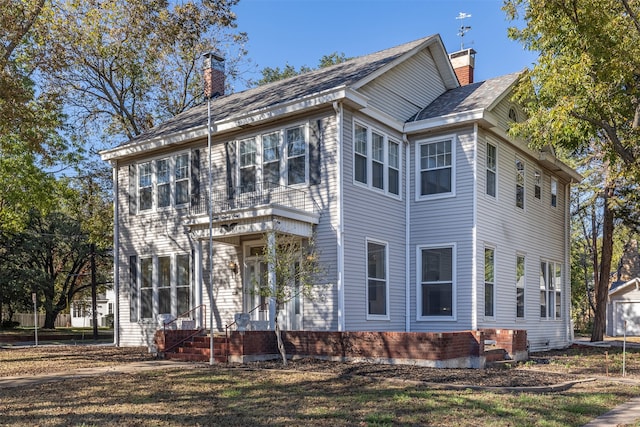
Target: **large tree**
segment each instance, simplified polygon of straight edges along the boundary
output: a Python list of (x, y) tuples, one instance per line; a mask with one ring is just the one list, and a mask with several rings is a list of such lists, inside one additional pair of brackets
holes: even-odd
[(72, 117), (75, 131), (80, 134), (92, 131), (105, 138), (119, 136), (121, 141), (131, 139), (158, 123), (191, 107), (202, 100), (201, 54), (215, 49), (227, 56), (226, 66), (228, 75), (237, 76), (238, 63), (243, 57), (246, 34), (234, 32), (236, 16), (231, 9), (239, 0), (190, 0), (181, 2), (133, 0), (95, 0), (83, 2), (68, 0), (55, 3), (49, 35), (47, 61), (55, 65), (52, 73), (47, 73), (51, 88), (62, 96)]
[(597, 342), (604, 336), (606, 300), (612, 261), (614, 222), (619, 205), (615, 196), (621, 193), (620, 181), (634, 186), (640, 176), (638, 161), (640, 154), (640, 24), (638, 17), (640, 2), (624, 0), (547, 0), (543, 1), (505, 0), (504, 8), (510, 18), (522, 18), (526, 25), (522, 28), (510, 28), (510, 36), (523, 43), (526, 48), (539, 53), (538, 61), (518, 89), (516, 96), (524, 105), (529, 117), (527, 121), (513, 125), (513, 134), (525, 137), (535, 146), (540, 147), (549, 144), (580, 152), (588, 147), (602, 156), (606, 179), (600, 188), (602, 228), (599, 238), (601, 245), (594, 270), (596, 299), (595, 304), (596, 311), (591, 339)]

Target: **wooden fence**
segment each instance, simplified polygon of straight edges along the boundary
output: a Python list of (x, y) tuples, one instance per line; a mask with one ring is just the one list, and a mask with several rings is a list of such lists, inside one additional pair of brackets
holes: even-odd
[[(33, 313), (14, 313), (12, 320), (18, 322), (20, 327), (34, 327), (34, 317)], [(59, 314), (56, 319), (55, 326), (56, 328), (61, 327), (67, 327), (71, 326), (71, 314)], [(38, 323), (39, 327), (43, 327), (44, 325), (45, 316), (43, 312), (42, 314), (38, 314)]]

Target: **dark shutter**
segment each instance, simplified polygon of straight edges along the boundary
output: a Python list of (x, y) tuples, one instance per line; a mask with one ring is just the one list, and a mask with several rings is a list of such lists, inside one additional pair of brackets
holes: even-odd
[(137, 212), (137, 191), (136, 170), (137, 166), (134, 164), (129, 166), (129, 188), (128, 192), (129, 204), (129, 213), (134, 216)]
[(321, 183), (321, 156), (322, 134), (322, 121), (319, 119), (315, 122), (310, 123), (309, 157), (309, 176), (311, 185), (316, 185)]
[(133, 255), (129, 257), (129, 271), (130, 275), (129, 280), (129, 292), (130, 314), (130, 322), (134, 323), (138, 321), (138, 296), (137, 273), (137, 256)]
[(200, 202), (200, 149), (195, 149), (191, 154), (191, 206), (194, 207), (198, 206)]
[(235, 196), (236, 186), (236, 167), (237, 159), (236, 148), (236, 144), (233, 140), (225, 144), (226, 160), (226, 170), (227, 190), (228, 198), (232, 200)]

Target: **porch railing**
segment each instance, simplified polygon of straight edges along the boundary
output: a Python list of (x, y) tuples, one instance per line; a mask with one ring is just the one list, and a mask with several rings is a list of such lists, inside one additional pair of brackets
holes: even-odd
[[(316, 206), (311, 197), (306, 191), (296, 188), (267, 183), (248, 186), (231, 188), (220, 190), (215, 190), (211, 193), (213, 213), (221, 213), (248, 208), (275, 205), (279, 205), (293, 208), (309, 212), (317, 212)], [(208, 192), (204, 191), (199, 197), (193, 197), (189, 212), (193, 215), (208, 213), (209, 204), (207, 198)]]

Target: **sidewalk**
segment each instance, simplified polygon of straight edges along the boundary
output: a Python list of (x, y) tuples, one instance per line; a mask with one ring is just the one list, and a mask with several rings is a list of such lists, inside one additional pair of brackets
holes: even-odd
[(635, 397), (629, 401), (600, 416), (583, 426), (584, 427), (599, 427), (628, 425), (640, 425), (640, 397)]

